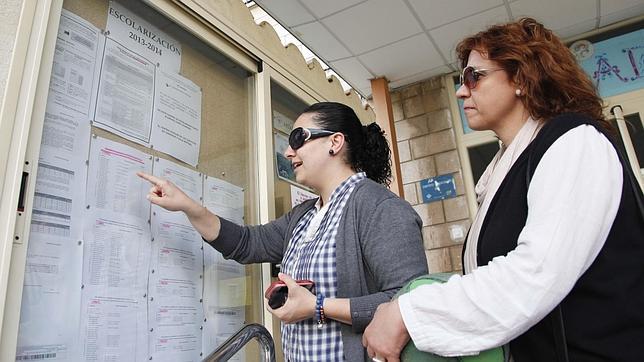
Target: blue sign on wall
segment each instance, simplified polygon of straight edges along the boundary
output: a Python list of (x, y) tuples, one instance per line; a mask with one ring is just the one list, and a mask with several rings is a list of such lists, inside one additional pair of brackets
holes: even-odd
[(456, 188), (453, 175), (442, 175), (420, 181), (423, 199), (423, 203), (427, 203), (446, 199), (456, 197)]
[[(580, 63), (598, 88), (601, 97), (607, 97), (639, 89), (644, 87), (644, 28), (633, 32), (592, 44), (587, 51), (587, 55)], [(577, 49), (573, 43), (572, 49), (578, 56), (583, 54), (585, 49)]]

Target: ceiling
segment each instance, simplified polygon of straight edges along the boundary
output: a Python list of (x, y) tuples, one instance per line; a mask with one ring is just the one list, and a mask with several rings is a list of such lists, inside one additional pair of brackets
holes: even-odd
[(308, 47), (356, 90), (367, 98), (371, 95), (370, 78), (385, 77), (389, 79), (391, 89), (457, 70), (454, 50), (457, 42), (466, 36), (482, 30), (488, 25), (528, 16), (534, 17), (563, 38), (570, 38), (624, 20), (642, 16), (644, 12), (644, 0), (395, 0), (256, 0), (254, 1)]

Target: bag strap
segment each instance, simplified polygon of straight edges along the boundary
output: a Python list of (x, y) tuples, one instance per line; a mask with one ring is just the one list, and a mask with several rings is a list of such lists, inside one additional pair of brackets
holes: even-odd
[(552, 321), (552, 327), (555, 345), (555, 353), (557, 357), (557, 361), (562, 362), (568, 362), (569, 360), (568, 352), (567, 347), (567, 342), (565, 333), (561, 303), (553, 310)]
[[(644, 193), (641, 188), (633, 169), (631, 168), (630, 163), (626, 154), (625, 155), (626, 149), (621, 147), (612, 142), (614, 147), (617, 151), (619, 157), (623, 167), (627, 169), (628, 180), (633, 189), (636, 203), (641, 215), (644, 220)], [(625, 122), (621, 105), (616, 105), (611, 108), (610, 112), (615, 116), (616, 121), (620, 120)], [(611, 139), (608, 135), (602, 132), (610, 141)], [(619, 108), (618, 112), (614, 111)]]
[[(644, 195), (641, 189), (638, 181), (630, 165), (627, 161), (628, 160), (626, 156), (620, 147), (614, 146), (622, 163), (622, 167), (626, 168), (627, 180), (630, 185), (633, 190), (636, 204), (641, 215), (644, 219)], [(624, 182), (624, 186), (626, 186), (626, 182)]]

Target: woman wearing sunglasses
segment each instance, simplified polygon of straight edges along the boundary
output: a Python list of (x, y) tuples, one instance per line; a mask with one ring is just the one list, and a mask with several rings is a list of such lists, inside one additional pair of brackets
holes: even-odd
[[(285, 215), (265, 226), (241, 227), (218, 217), (188, 197), (168, 181), (140, 174), (154, 185), (148, 197), (151, 202), (171, 210), (185, 212), (193, 225), (209, 243), (227, 258), (243, 263), (271, 262), (283, 264), (279, 278), (288, 286), (288, 296), (284, 305), (275, 309), (267, 306), (268, 310), (282, 320), (282, 344), (285, 357), (287, 361), (361, 361), (367, 358), (361, 339), (363, 330), (371, 320), (377, 306), (388, 301), (408, 280), (427, 273), (427, 264), (421, 236), (422, 223), (411, 206), (384, 187), (390, 179), (390, 151), (382, 130), (374, 123), (363, 127), (352, 108), (338, 103), (327, 102), (311, 105), (296, 120), (285, 155), (291, 161), (297, 181), (317, 191), (321, 198), (304, 202)], [(296, 283), (295, 279), (307, 279), (315, 282), (315, 294)]]
[(533, 19), (527, 18), (494, 27), (462, 40), (456, 49), (462, 66), (461, 85), (456, 94), (461, 100), (471, 129), (495, 131), (502, 147), (476, 185), (479, 209), (468, 235), (463, 256), (465, 276), (453, 276), (447, 283), (422, 286), (379, 308), (363, 339), (371, 355), (385, 356), (388, 361), (397, 361), (400, 350), (410, 337), (419, 349), (445, 356), (468, 355), (507, 344), (514, 361), (633, 361), (642, 359), (644, 334), (644, 217), (642, 192), (627, 162), (613, 142), (612, 131), (602, 112), (602, 102), (592, 82), (577, 63), (568, 49), (552, 32)]

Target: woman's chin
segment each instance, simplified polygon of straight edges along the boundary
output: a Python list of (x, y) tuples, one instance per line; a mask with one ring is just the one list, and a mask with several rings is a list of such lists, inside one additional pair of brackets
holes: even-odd
[(297, 183), (305, 185), (305, 180), (303, 176), (300, 173), (296, 172), (295, 173), (295, 180)]
[(468, 127), (473, 130), (476, 131), (483, 131), (488, 129), (486, 128), (479, 122), (473, 121), (475, 122), (468, 121)]

